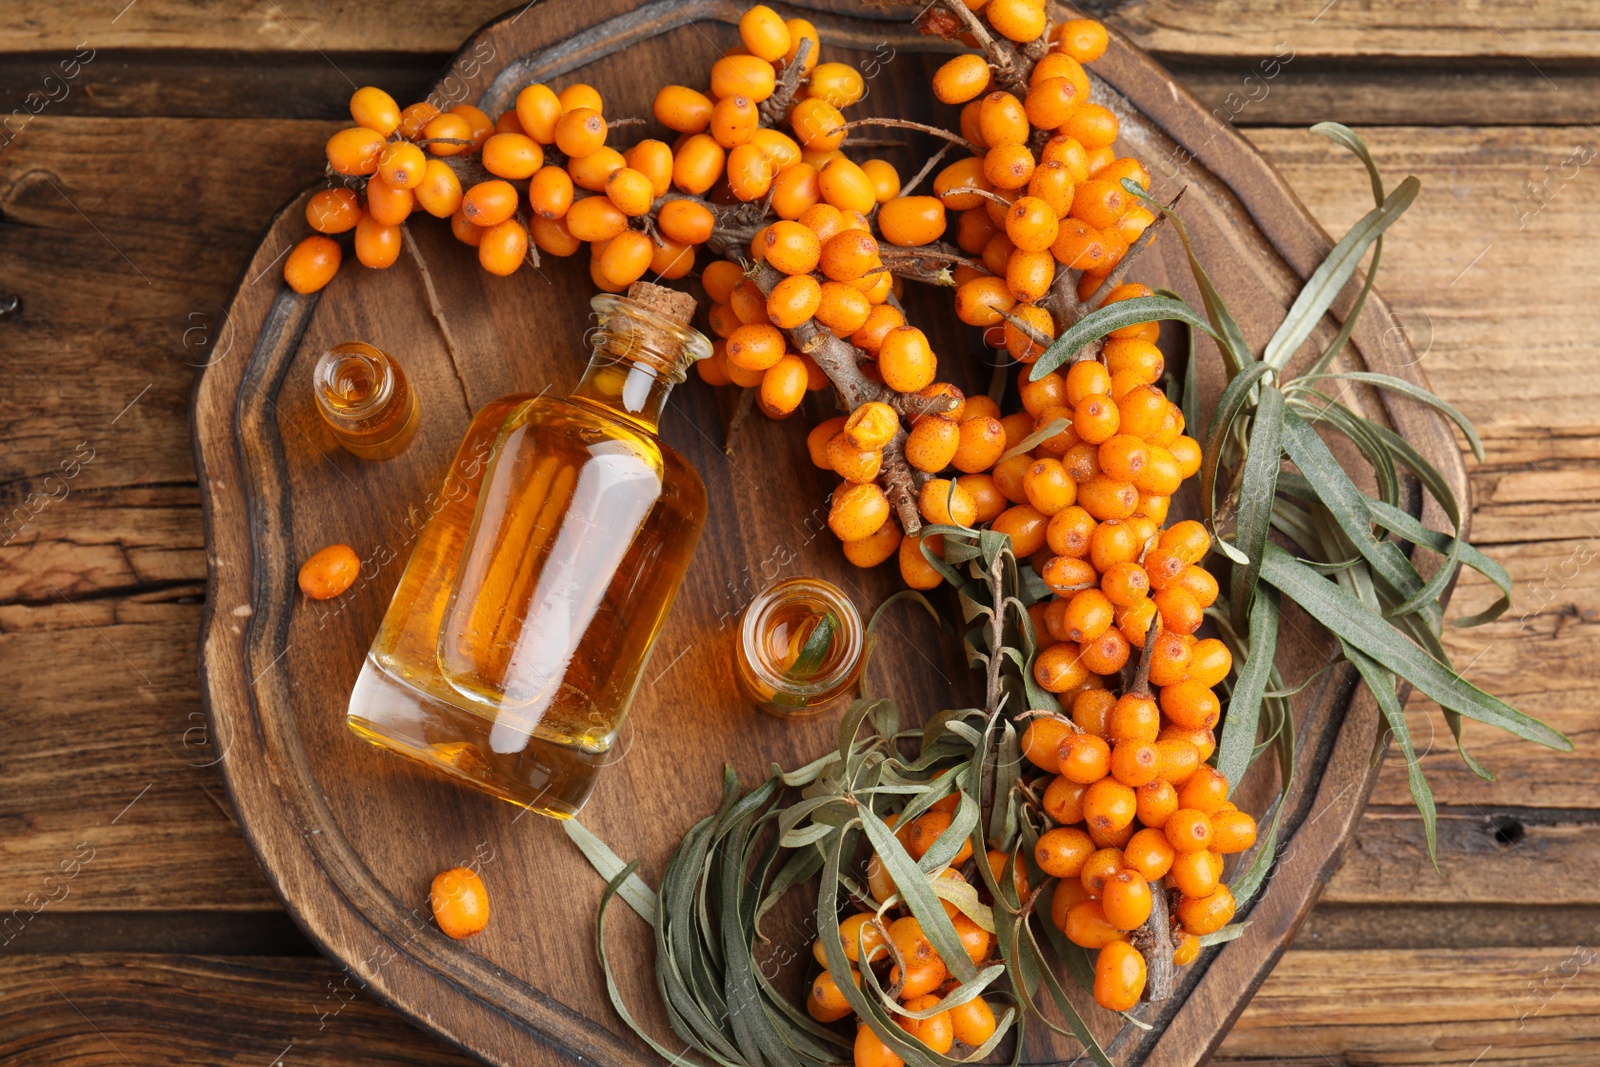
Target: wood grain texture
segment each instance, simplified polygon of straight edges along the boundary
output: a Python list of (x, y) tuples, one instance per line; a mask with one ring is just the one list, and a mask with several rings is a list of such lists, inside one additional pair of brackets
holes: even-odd
[[(435, 227), (420, 226), (416, 241), (440, 288), (456, 346), (448, 354), (424, 313), (417, 259), (384, 276), (349, 270), (313, 299), (246, 280), (229, 306), (241, 358), (208, 366), (195, 393), (195, 432), (212, 567), (201, 683), (241, 824), (275, 886), (311, 937), (396, 1007), (492, 1062), (551, 1061), (546, 1041), (581, 1059), (643, 1063), (632, 1035), (614, 1030), (593, 967), (578, 967), (598, 882), (548, 824), (517, 827), (507, 808), (452, 788), (353, 741), (337, 716), (397, 569), (377, 570), (337, 604), (308, 606), (292, 592), (297, 561), (331, 540), (353, 541), (366, 553), (394, 543), (407, 504), (423, 500), (469, 411), (521, 383), (571, 381), (581, 317), (582, 276), (556, 262), (505, 283), (445, 266), (461, 259)], [(769, 424), (749, 433), (731, 463), (714, 448), (715, 412), (691, 392), (663, 429), (709, 480), (714, 570), (702, 552), (661, 640), (667, 665), (642, 694), (620, 765), (609, 770), (584, 818), (625, 855), (642, 856), (654, 871), (697, 812), (708, 808), (721, 761), (743, 768), (802, 762), (830, 744), (831, 724), (753, 722), (726, 680), (726, 584), (783, 551), (786, 564), (836, 579), (869, 604), (894, 584), (884, 573), (845, 574), (827, 545), (812, 538), (824, 493), (793, 435)], [(1298, 926), (1337, 858), (1372, 781), (1373, 705), (1336, 671), (1296, 700), (1303, 747), (1285, 827), (1293, 842), (1250, 911), (1246, 933), (1185, 974), (1179, 996), (1151, 1014), (1157, 1030), (1141, 1030), (1097, 1014), (1094, 1024), (1127, 1063), (1193, 1064), (1206, 1055)], [(1124, 142), (1136, 156), (1188, 160), (1170, 177), (1187, 187), (1186, 217), (1250, 338), (1262, 344), (1330, 243), (1271, 169), (1234, 135), (1215, 133), (1200, 108), (1135, 51), (1118, 47), (1097, 66), (1124, 117)], [(643, 6), (613, 24), (575, 5), (540, 8), (549, 18), (506, 18), (468, 41), (455, 68), (465, 96), (498, 113), (526, 82), (582, 75), (624, 114), (646, 105), (639, 92), (685, 62), (709, 63), (738, 9), (725, 3)], [(406, 362), (433, 411), (410, 453), (376, 468), (332, 451), (300, 387), (317, 353), (347, 337), (406, 338)], [(469, 947), (450, 944), (418, 920), (415, 903), (430, 871), (461, 860), (470, 843), (495, 857), (501, 920)], [(875, 83), (874, 97), (888, 112), (930, 119), (915, 90), (937, 62), (924, 40), (896, 25), (816, 15), (848, 62), (887, 42), (895, 51), (896, 77)], [(923, 711), (954, 702), (952, 655), (901, 637), (879, 656), (882, 690)], [(1465, 487), (1454, 438), (1431, 411), (1392, 405), (1383, 414)], [(1310, 671), (1329, 655), (1311, 620), (1289, 615), (1283, 663)], [(292, 203), (244, 273), (257, 278), (304, 229)], [(947, 305), (914, 292), (909, 307), (948, 351), (960, 336)], [(1397, 363), (1370, 321), (1354, 338), (1364, 365), (1414, 375), (1414, 364)], [(659, 1023), (643, 956), (618, 979), (648, 1021)], [(1149, 279), (1189, 290), (1181, 250), (1164, 246)], [(1262, 774), (1244, 780), (1240, 803), (1264, 808), (1271, 784)], [(1026, 1050), (1030, 1061), (1068, 1056), (1071, 1047), (1048, 1039)], [(678, 771), (671, 805), (659, 805), (661, 760)], [(1210, 354), (1198, 369), (1207, 392), (1220, 390), (1220, 364)], [(802, 951), (810, 933), (798, 920), (775, 938)], [(800, 489), (786, 501), (764, 489), (773, 476)], [(697, 694), (692, 726), (683, 719), (682, 692)], [(541, 949), (529, 953), (519, 934), (539, 928)], [(516, 344), (538, 321), (544, 346)], [(249, 611), (239, 636), (229, 613)]]
[[(325, 959), (228, 958), (128, 954), (0, 958), (0, 988), (7, 990), (7, 1026), (0, 1030), (0, 1058), (13, 1067), (176, 1063), (339, 1067), (355, 1063), (453, 1067), (472, 1061), (417, 1032), (368, 997), (348, 987), (345, 975)], [(1536, 949), (1288, 951), (1244, 1012), (1212, 1062), (1213, 1067), (1483, 1067), (1572, 1067), (1600, 1056), (1600, 978), (1592, 948), (1581, 944)]]

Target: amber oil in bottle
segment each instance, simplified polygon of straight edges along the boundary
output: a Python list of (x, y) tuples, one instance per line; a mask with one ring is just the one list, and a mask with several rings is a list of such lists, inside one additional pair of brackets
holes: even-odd
[(736, 649), (737, 674), (744, 693), (759, 708), (784, 717), (806, 716), (822, 712), (848, 693), (859, 677), (864, 642), (863, 627), (858, 613), (846, 593), (819, 578), (797, 577), (778, 583), (757, 596), (743, 613)]
[(350, 698), (348, 724), (361, 736), (519, 805), (556, 817), (569, 817), (580, 808), (608, 759), (654, 642), (690, 561), (706, 514), (705, 490), (693, 469), (655, 434), (662, 406), (689, 363), (710, 353), (709, 341), (688, 326), (693, 298), (641, 282), (624, 297), (602, 294), (592, 301), (600, 316), (588, 369), (570, 396), (506, 397), (487, 405), (473, 420), (413, 552)]
[(341, 447), (362, 459), (377, 460), (392, 457), (404, 449), (416, 432), (419, 412), (416, 394), (399, 364), (383, 351), (365, 342), (347, 342), (332, 347), (318, 360), (313, 372), (313, 385), (319, 412)]

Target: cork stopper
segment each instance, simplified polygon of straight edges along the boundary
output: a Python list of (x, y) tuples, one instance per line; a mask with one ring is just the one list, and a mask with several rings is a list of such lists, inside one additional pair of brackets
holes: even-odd
[(698, 304), (692, 295), (648, 282), (638, 281), (629, 286), (626, 297), (656, 314), (680, 326), (689, 326)]

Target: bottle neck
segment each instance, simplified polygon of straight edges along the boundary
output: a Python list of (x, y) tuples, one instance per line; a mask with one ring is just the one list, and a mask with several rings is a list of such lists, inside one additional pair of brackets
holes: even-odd
[(684, 379), (689, 364), (710, 354), (710, 342), (699, 332), (663, 317), (637, 301), (611, 294), (600, 294), (590, 301), (598, 316), (598, 327), (589, 333), (593, 349), (588, 367), (570, 397), (632, 423), (652, 433), (656, 433), (664, 406), (673, 386)]

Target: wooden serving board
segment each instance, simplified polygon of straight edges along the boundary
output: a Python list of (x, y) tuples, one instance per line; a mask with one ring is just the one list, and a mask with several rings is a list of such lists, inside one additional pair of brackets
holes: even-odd
[[(343, 724), (347, 696), (409, 551), (408, 515), (425, 515), (470, 413), (499, 394), (569, 388), (585, 364), (592, 289), (583, 255), (496, 279), (437, 220), (418, 218), (399, 264), (383, 272), (349, 263), (320, 295), (297, 297), (281, 283), (281, 257), (306, 231), (303, 195), (280, 212), (242, 276), (193, 399), (193, 438), (205, 509), (210, 589), (200, 651), (203, 690), (225, 779), (246, 836), (293, 917), (347, 975), (329, 1006), (363, 990), (492, 1064), (658, 1065), (610, 1009), (593, 947), (600, 881), (555, 823), (463, 788), (358, 740)], [(834, 716), (786, 724), (744, 706), (730, 671), (735, 618), (754, 594), (780, 576), (818, 574), (846, 588), (865, 612), (898, 586), (893, 564), (862, 573), (845, 562), (823, 523), (833, 479), (808, 463), (803, 425), (826, 415), (813, 396), (802, 418), (785, 424), (752, 417), (730, 458), (720, 448), (735, 398), (693, 379), (673, 393), (663, 432), (704, 477), (712, 505), (703, 541), (659, 643), (616, 756), (581, 818), (653, 882), (679, 836), (714, 805), (725, 761), (753, 784), (775, 764), (797, 766), (833, 746)], [(1346, 671), (1330, 671), (1294, 699), (1301, 745), (1277, 870), (1246, 914), (1248, 930), (1183, 973), (1179, 998), (1140, 1011), (1156, 1028), (1143, 1031), (1091, 1009), (1119, 1064), (1186, 1065), (1203, 1062), (1275, 961), (1334, 868), (1375, 776), (1376, 709)], [(1140, 52), (1119, 39), (1093, 69), (1122, 117), (1125, 150), (1149, 162), (1163, 200), (1185, 186), (1182, 208), (1198, 249), (1252, 344), (1262, 346), (1330, 242), (1269, 165)], [(507, 14), (466, 41), (436, 94), (499, 114), (525, 83), (589, 81), (604, 93), (608, 117), (648, 116), (655, 88), (675, 82), (702, 86), (712, 61), (734, 41), (739, 6), (729, 0), (665, 0), (639, 7), (621, 0), (550, 0)], [(312, 363), (331, 343), (368, 340), (400, 359), (420, 393), (424, 424), (408, 452), (380, 464), (341, 453), (319, 422), (308, 385)], [(858, 7), (838, 1), (810, 7), (828, 58), (861, 65), (870, 93), (851, 115), (893, 115), (953, 126), (955, 110), (934, 104), (927, 81), (949, 47), (916, 34), (907, 8)], [(910, 611), (890, 617), (869, 673), (873, 692), (894, 697), (913, 718), (972, 702), (976, 687), (954, 642)], [(482, 936), (454, 943), (427, 921), (431, 875), (459, 863), (479, 866), (491, 893), (494, 920)], [(911, 289), (907, 313), (934, 338), (943, 376), (982, 391), (990, 370), (941, 291)], [(632, 914), (618, 914), (612, 951), (624, 995), (647, 1026), (673, 1040), (655, 1003), (649, 930)], [(353, 589), (330, 603), (307, 602), (295, 588), (299, 561), (334, 541), (352, 544), (367, 563)], [(1372, 299), (1349, 359), (1418, 381), (1422, 377), (1381, 299)], [(1451, 430), (1424, 408), (1400, 406), (1382, 413), (1466, 494), (1461, 459)], [(1330, 643), (1313, 621), (1289, 609), (1279, 650), (1286, 677), (1297, 683), (1331, 658)], [(800, 903), (768, 930), (796, 988), (803, 982), (812, 922)], [(1170, 233), (1157, 242), (1137, 276), (1195, 297), (1181, 248)], [(1027, 1063), (1069, 1062), (1077, 1048), (1032, 1027)], [(912, 171), (932, 144), (898, 138), (868, 150)], [(1262, 812), (1277, 783), (1261, 766), (1243, 783), (1242, 807)], [(1199, 350), (1207, 406), (1220, 387), (1220, 360), (1207, 341)]]

